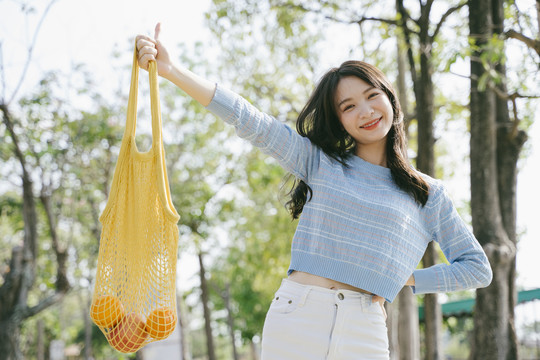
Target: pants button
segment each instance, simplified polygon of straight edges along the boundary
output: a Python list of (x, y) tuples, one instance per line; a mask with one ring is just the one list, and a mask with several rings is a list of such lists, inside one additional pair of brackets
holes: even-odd
[(339, 300), (343, 300), (344, 298), (344, 297), (343, 293), (338, 293), (338, 298)]

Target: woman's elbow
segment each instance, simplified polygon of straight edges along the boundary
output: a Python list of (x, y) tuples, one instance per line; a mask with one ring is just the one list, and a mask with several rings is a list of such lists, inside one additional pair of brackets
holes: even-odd
[(482, 276), (478, 279), (480, 280), (478, 288), (484, 288), (490, 285), (493, 279), (493, 272), (491, 266), (488, 261), (488, 263), (483, 267), (482, 272)]

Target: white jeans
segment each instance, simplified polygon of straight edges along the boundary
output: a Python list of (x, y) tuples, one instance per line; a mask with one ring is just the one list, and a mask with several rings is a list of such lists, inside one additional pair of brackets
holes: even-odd
[(389, 359), (388, 339), (385, 316), (379, 302), (372, 303), (372, 296), (348, 290), (334, 290), (316, 286), (304, 285), (285, 279), (276, 293), (266, 317), (262, 338), (262, 360), (333, 360), (354, 360)]

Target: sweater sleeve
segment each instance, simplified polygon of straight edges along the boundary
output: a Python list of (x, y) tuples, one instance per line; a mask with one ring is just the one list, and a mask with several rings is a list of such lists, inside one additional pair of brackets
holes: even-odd
[(434, 202), (430, 204), (432, 212), (430, 218), (432, 226), (432, 237), (438, 243), (450, 264), (438, 264), (427, 268), (414, 271), (415, 284), (412, 288), (415, 294), (457, 291), (461, 290), (485, 287), (491, 283), (492, 277), (492, 271), (487, 257), (480, 244), (458, 214), (446, 190), (442, 184), (431, 186), (434, 191)]
[(271, 116), (260, 111), (243, 98), (227, 89), (223, 88), (218, 85), (213, 98), (207, 109), (235, 127), (237, 135), (259, 148), (262, 152), (275, 158), (283, 168), (298, 178), (308, 182), (309, 177), (318, 169), (321, 150), (312, 144), (309, 139), (298, 134), (285, 124)]

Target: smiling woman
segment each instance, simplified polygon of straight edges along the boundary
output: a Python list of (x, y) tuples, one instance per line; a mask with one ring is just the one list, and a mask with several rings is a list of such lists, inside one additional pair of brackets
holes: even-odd
[[(307, 137), (324, 151), (327, 155), (340, 162), (355, 155), (372, 164), (389, 168), (395, 183), (399, 188), (413, 196), (416, 202), (425, 206), (428, 196), (428, 185), (418, 172), (411, 167), (406, 157), (407, 151), (402, 111), (394, 89), (384, 74), (374, 66), (361, 61), (347, 61), (338, 68), (333, 68), (324, 75), (310, 99), (300, 114), (297, 123), (297, 130), (300, 135)], [(300, 178), (291, 193), (292, 200), (287, 204), (294, 218), (299, 217), (308, 196), (312, 189)]]
[(356, 155), (372, 163), (382, 166), (386, 166), (385, 150), (388, 132), (390, 131), (394, 118), (392, 106), (388, 97), (382, 90), (374, 87), (358, 77), (353, 76), (349, 76), (341, 79), (337, 88), (336, 96), (338, 103), (338, 117), (345, 130), (353, 137), (357, 145), (356, 150)]
[[(216, 83), (204, 79), (172, 61), (162, 41), (158, 23), (154, 38), (142, 35), (137, 36), (140, 66), (146, 69), (150, 61), (156, 61), (160, 74), (235, 128), (238, 135), (274, 158), (298, 180), (288, 204), (293, 217), (301, 216), (292, 242), (291, 261), (287, 275), (276, 293), (266, 317), (262, 340), (262, 359), (389, 359), (387, 330), (385, 324), (384, 301), (393, 301), (403, 286), (411, 285), (416, 293), (441, 292), (488, 286), (492, 276), (487, 257), (471, 232), (458, 215), (443, 185), (438, 181), (416, 171), (408, 162), (401, 107), (393, 88), (383, 73), (372, 65), (359, 61), (349, 61), (325, 73), (297, 119), (297, 134), (283, 123), (260, 111), (240, 96)], [(438, 241), (450, 264), (415, 270), (430, 241)]]

